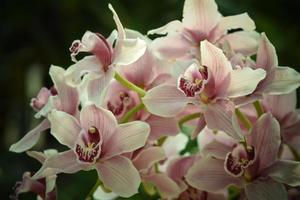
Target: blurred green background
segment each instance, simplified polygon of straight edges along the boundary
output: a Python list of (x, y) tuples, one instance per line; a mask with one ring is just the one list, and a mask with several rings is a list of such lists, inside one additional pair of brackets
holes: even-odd
[[(33, 118), (34, 113), (29, 105), (30, 99), (36, 95), (40, 87), (45, 86), (50, 87), (51, 83), (48, 73), (49, 66), (52, 64), (65, 67), (69, 66), (71, 62), (68, 49), (73, 40), (80, 39), (86, 30), (99, 32), (106, 36), (115, 28), (111, 13), (107, 7), (109, 2), (113, 5), (125, 27), (137, 30), (144, 33), (151, 29), (159, 27), (174, 19), (181, 19), (183, 3), (184, 1), (178, 0), (84, 0), (0, 0), (0, 83), (1, 87), (0, 122), (0, 199), (8, 199), (8, 195), (12, 192), (12, 187), (16, 181), (20, 180), (24, 171), (36, 171), (39, 167), (39, 163), (23, 154), (15, 154), (8, 151), (9, 145), (16, 141), (39, 122)], [(300, 24), (299, 20), (300, 4), (298, 0), (280, 0), (266, 1), (248, 0), (217, 0), (221, 12), (224, 16), (246, 12), (255, 20), (259, 32), (264, 31), (276, 47), (280, 65), (292, 66), (300, 72)], [(83, 199), (94, 183), (96, 178), (96, 172), (83, 172), (75, 175), (61, 175), (58, 179), (58, 189), (59, 199)], [(45, 148), (55, 148), (59, 145), (50, 137), (45, 134), (35, 149), (41, 150)], [(23, 195), (23, 199), (33, 199), (33, 195)]]

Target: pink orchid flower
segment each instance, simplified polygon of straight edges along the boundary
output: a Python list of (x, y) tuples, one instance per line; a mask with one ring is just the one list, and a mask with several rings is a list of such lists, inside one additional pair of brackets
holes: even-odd
[(265, 110), (272, 113), (275, 118), (279, 121), (281, 129), (282, 142), (293, 148), (295, 151), (299, 152), (300, 138), (299, 130), (300, 128), (300, 119), (299, 110), (296, 110), (296, 106), (297, 102), (296, 92), (295, 91), (293, 92), (288, 94), (280, 95), (269, 95), (264, 97), (263, 102), (263, 106)]
[(269, 113), (261, 116), (251, 131), (251, 132), (245, 135), (246, 140), (242, 143), (237, 143), (231, 147), (224, 144), (220, 143), (215, 140), (204, 148), (208, 148), (206, 152), (210, 152), (207, 156), (196, 162), (189, 170), (185, 177), (188, 183), (195, 188), (206, 191), (211, 192), (222, 190), (232, 184), (244, 189), (247, 199), (252, 200), (261, 199), (272, 200), (287, 199), (287, 193), (283, 184), (289, 185), (293, 187), (300, 185), (300, 163), (295, 161), (279, 160), (278, 155), (280, 144), (280, 126), (276, 119)]
[[(250, 68), (237, 69), (233, 70), (231, 65), (221, 50), (207, 41), (203, 41), (201, 44), (201, 64), (195, 63), (189, 66), (183, 74), (179, 76), (177, 85), (167, 84), (160, 85), (149, 90), (142, 100), (149, 112), (160, 116), (167, 117), (175, 116), (186, 108), (186, 104), (191, 104), (200, 105), (204, 117), (200, 118), (201, 121), (198, 123), (203, 129), (206, 124), (212, 129), (222, 130), (226, 132), (233, 132), (231, 121), (232, 112), (234, 111), (234, 103), (229, 99), (251, 94), (256, 88), (258, 83), (265, 78), (265, 71), (261, 69), (254, 70)], [(207, 123), (200, 122), (206, 120), (204, 121)]]
[[(32, 178), (32, 173), (26, 171), (23, 175), (23, 179), (21, 182), (17, 182), (14, 189), (15, 190), (14, 194), (9, 197), (14, 200), (18, 200), (19, 199), (19, 195), (23, 193), (32, 192), (38, 195), (39, 198), (45, 200), (56, 200), (57, 195), (56, 186), (56, 180), (57, 176), (55, 175), (51, 175), (43, 178), (37, 179), (38, 180)], [(41, 163), (42, 163), (49, 157), (56, 154), (58, 152), (55, 150), (50, 149), (45, 151), (44, 152), (44, 153), (32, 151), (31, 152), (27, 152), (28, 155), (36, 159)]]
[(65, 71), (63, 68), (55, 66), (51, 66), (49, 72), (54, 85), (50, 90), (43, 88), (39, 92), (37, 97), (31, 100), (31, 104), (34, 109), (38, 111), (35, 116), (36, 118), (45, 117), (45, 118), (39, 125), (29, 132), (21, 139), (10, 147), (10, 151), (17, 152), (23, 152), (33, 147), (37, 142), (42, 132), (50, 128), (49, 122), (47, 118), (49, 112), (54, 109), (60, 110), (75, 116), (78, 114), (79, 96), (77, 88), (68, 84), (65, 77)]
[(77, 119), (70, 115), (64, 112), (55, 110), (50, 113), (48, 117), (51, 124), (51, 133), (61, 144), (65, 145), (71, 149), (58, 154), (47, 159), (40, 170), (33, 177), (37, 179), (54, 174), (63, 173), (74, 173), (80, 170), (87, 170), (96, 169), (100, 179), (106, 188), (123, 197), (128, 197), (136, 193), (140, 183), (140, 177), (138, 172), (129, 159), (120, 154), (131, 152), (145, 145), (150, 130), (148, 125), (144, 122), (136, 121), (119, 125), (111, 112), (102, 108), (92, 105), (88, 105), (83, 108), (80, 113), (80, 119)]
[[(175, 20), (160, 28), (148, 32), (148, 34), (164, 34), (168, 33), (167, 36), (155, 39), (152, 46), (163, 57), (171, 59), (186, 59), (198, 57), (199, 53), (199, 45), (202, 40), (207, 40), (220, 47), (224, 46), (225, 41), (229, 43), (235, 52), (241, 53), (247, 55), (254, 54), (257, 48), (259, 34), (253, 30), (255, 30), (255, 25), (252, 19), (248, 15), (247, 13), (231, 16), (223, 17), (218, 11), (218, 7), (214, 0), (185, 0), (183, 11), (183, 17), (182, 21)], [(236, 30), (241, 29), (244, 31), (237, 31), (232, 33), (228, 33), (229, 30)]]
[[(135, 39), (127, 38), (123, 27), (118, 16), (111, 5), (109, 3), (109, 8), (112, 12), (117, 28), (117, 34), (115, 30), (107, 40), (101, 34), (88, 31), (85, 33), (81, 40), (75, 40), (70, 48), (72, 60), (76, 62), (76, 63), (68, 68), (66, 76), (69, 83), (75, 85), (84, 84), (83, 88), (87, 88), (87, 94), (91, 98), (94, 103), (101, 102), (101, 91), (105, 89), (114, 76), (114, 67), (117, 66), (130, 64), (134, 62), (145, 53), (146, 47), (146, 43), (142, 40), (138, 38)], [(89, 52), (93, 54), (92, 56), (87, 56), (77, 62), (75, 57), (79, 52)], [(94, 88), (99, 89), (96, 94)], [(83, 75), (85, 79), (81, 80)]]

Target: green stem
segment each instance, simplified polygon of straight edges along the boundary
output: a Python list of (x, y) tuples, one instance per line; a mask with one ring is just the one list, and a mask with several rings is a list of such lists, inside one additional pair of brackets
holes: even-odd
[(134, 84), (126, 79), (127, 78), (122, 77), (118, 72), (115, 72), (114, 78), (121, 84), (129, 89), (130, 89), (138, 93), (141, 97), (145, 96), (146, 92), (146, 91), (139, 87)]
[(137, 105), (130, 110), (120, 119), (120, 123), (126, 123), (132, 116), (145, 107), (146, 106), (142, 103), (141, 103)]
[(248, 118), (237, 108), (236, 107), (235, 112), (238, 118), (249, 131), (252, 127), (252, 124)]
[(192, 113), (194, 114), (187, 115), (181, 118), (178, 122), (179, 127), (182, 131), (183, 124), (194, 119), (198, 118), (202, 116), (202, 113)]
[(100, 186), (101, 182), (98, 178), (97, 181), (93, 187), (90, 191), (85, 199), (86, 200), (93, 200), (93, 195), (97, 188)]
[(257, 113), (257, 114), (259, 118), (262, 114), (263, 116), (264, 111), (262, 106), (260, 102), (258, 100), (253, 103), (253, 104)]

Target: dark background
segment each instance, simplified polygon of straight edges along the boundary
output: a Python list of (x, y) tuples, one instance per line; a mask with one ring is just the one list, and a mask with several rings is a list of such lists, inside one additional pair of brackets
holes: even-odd
[[(148, 30), (159, 27), (174, 19), (181, 19), (182, 13), (183, 1), (173, 0), (90, 0), (0, 0), (0, 84), (1, 88), (0, 95), (0, 187), (1, 191), (0, 199), (6, 199), (12, 191), (12, 187), (16, 181), (20, 180), (24, 171), (36, 171), (39, 167), (38, 162), (28, 157), (25, 153), (19, 154), (8, 152), (9, 145), (16, 141), (39, 122), (32, 117), (34, 113), (29, 105), (30, 99), (35, 96), (42, 85), (51, 86), (48, 70), (51, 64), (66, 67), (72, 63), (70, 58), (68, 49), (73, 40), (80, 39), (86, 30), (99, 32), (106, 36), (115, 28), (111, 13), (106, 5), (111, 2), (125, 27), (137, 30), (145, 34)], [(246, 12), (255, 20), (259, 32), (265, 32), (277, 49), (280, 65), (291, 66), (300, 72), (300, 24), (299, 20), (300, 4), (298, 0), (260, 0), (217, 0), (221, 12), (224, 16)], [(59, 199), (83, 199), (96, 180), (96, 172), (83, 172), (75, 175), (61, 175), (58, 180)], [(34, 149), (41, 150), (45, 148), (54, 148), (58, 145), (52, 138), (46, 135)], [(23, 195), (24, 198), (33, 199), (31, 195)]]

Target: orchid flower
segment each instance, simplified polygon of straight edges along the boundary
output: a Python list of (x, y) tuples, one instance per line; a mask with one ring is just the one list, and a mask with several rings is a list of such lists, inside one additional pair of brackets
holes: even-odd
[(161, 116), (168, 117), (175, 116), (179, 113), (184, 110), (187, 104), (190, 103), (201, 106), (204, 118), (199, 120), (205, 120), (209, 128), (213, 129), (222, 130), (226, 132), (232, 132), (231, 117), (234, 109), (234, 105), (230, 98), (234, 98), (251, 94), (256, 88), (258, 83), (265, 78), (265, 71), (261, 69), (253, 70), (250, 68), (237, 69), (233, 70), (231, 65), (221, 50), (207, 41), (203, 41), (201, 44), (201, 64), (195, 63), (189, 66), (183, 74), (179, 76), (177, 85), (165, 84), (160, 85), (149, 90), (142, 100), (149, 112)]
[(43, 87), (38, 93), (37, 97), (32, 99), (31, 102), (32, 107), (37, 111), (38, 111), (35, 116), (36, 118), (45, 117), (45, 119), (35, 128), (29, 132), (21, 139), (10, 147), (10, 151), (17, 152), (22, 152), (27, 150), (34, 146), (37, 142), (42, 132), (50, 128), (49, 122), (47, 118), (49, 112), (54, 109), (62, 111), (74, 116), (78, 115), (79, 96), (77, 88), (70, 85), (66, 82), (65, 76), (65, 70), (60, 67), (51, 65), (49, 72), (52, 79), (54, 86), (49, 90)]
[[(242, 53), (246, 55), (254, 54), (257, 48), (259, 35), (255, 31), (255, 25), (252, 19), (248, 15), (247, 13), (231, 16), (223, 17), (218, 11), (218, 7), (214, 0), (185, 0), (183, 11), (183, 17), (182, 21), (175, 20), (160, 28), (148, 32), (148, 34), (167, 34), (167, 36), (155, 39), (152, 45), (152, 47), (158, 51), (159, 55), (165, 58), (178, 59), (188, 59), (198, 57), (199, 45), (202, 40), (207, 40), (216, 45), (222, 47), (226, 41), (231, 45), (235, 52)], [(229, 30), (235, 30), (240, 29), (244, 30), (227, 34)]]
[[(138, 38), (136, 39), (127, 39), (125, 33), (124, 29), (120, 21), (118, 16), (111, 5), (109, 3), (109, 8), (112, 12), (117, 28), (117, 39), (116, 36), (116, 31), (112, 32), (111, 36), (107, 39), (99, 33), (95, 33), (88, 31), (84, 34), (81, 40), (75, 40), (70, 48), (72, 60), (76, 62), (76, 63), (67, 69), (66, 77), (70, 84), (77, 85), (82, 84), (82, 87), (86, 89), (88, 99), (95, 103), (99, 104), (103, 100), (101, 96), (102, 92), (114, 76), (114, 67), (117, 66), (130, 64), (134, 62), (143, 55), (146, 49), (146, 43), (142, 40)], [(89, 52), (93, 54), (92, 56), (87, 56), (77, 62), (75, 56), (81, 52)], [(94, 89), (96, 86), (98, 90), (96, 93)], [(85, 78), (81, 81), (82, 75)]]
[[(9, 197), (12, 199), (19, 199), (19, 195), (23, 193), (29, 192), (33, 192), (37, 194), (39, 199), (48, 200), (56, 200), (57, 193), (56, 190), (56, 184), (55, 184), (57, 176), (55, 175), (46, 176), (46, 177), (39, 179), (36, 180), (32, 178), (32, 173), (26, 171), (23, 175), (23, 179), (21, 182), (17, 182), (15, 186), (15, 190), (14, 194)], [(36, 159), (40, 162), (43, 163), (46, 159), (48, 157), (55, 155), (58, 151), (51, 149), (44, 151), (44, 153), (31, 151), (33, 152), (31, 152), (26, 153), (30, 156)]]
[[(197, 189), (214, 192), (225, 188), (232, 184), (244, 189), (246, 195), (249, 200), (260, 199), (287, 199), (287, 193), (283, 185), (286, 184), (294, 187), (300, 185), (300, 163), (293, 161), (279, 160), (278, 155), (280, 144), (280, 126), (276, 119), (269, 113), (261, 116), (249, 134), (246, 134), (246, 141), (232, 146), (227, 146), (221, 143), (218, 146), (216, 140), (213, 141), (214, 144), (208, 144), (210, 154), (196, 162), (189, 170), (186, 176), (187, 182)], [(214, 152), (218, 152), (216, 155)]]
[(149, 127), (146, 123), (138, 121), (118, 125), (116, 120), (112, 113), (102, 108), (92, 105), (88, 105), (81, 110), (79, 120), (64, 112), (53, 110), (48, 117), (51, 124), (51, 133), (61, 144), (65, 145), (71, 149), (58, 154), (47, 159), (39, 171), (33, 176), (36, 179), (59, 173), (74, 173), (80, 170), (87, 170), (96, 169), (100, 179), (103, 183), (105, 187), (110, 189), (115, 193), (123, 197), (128, 197), (136, 193), (140, 182), (140, 177), (138, 172), (129, 159), (121, 155), (126, 152), (131, 152), (143, 146), (145, 143), (149, 133)]

